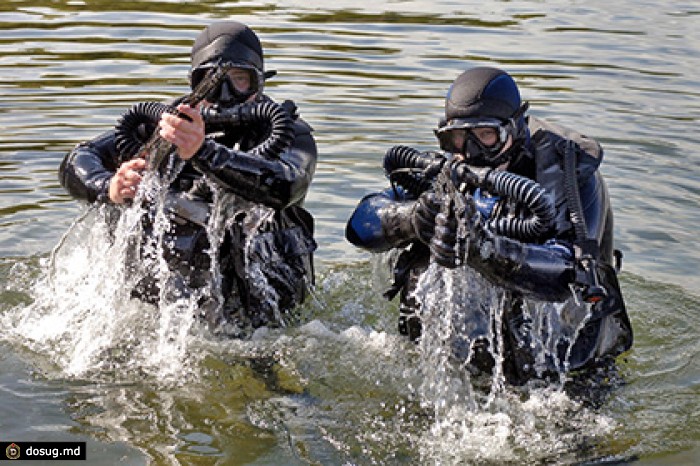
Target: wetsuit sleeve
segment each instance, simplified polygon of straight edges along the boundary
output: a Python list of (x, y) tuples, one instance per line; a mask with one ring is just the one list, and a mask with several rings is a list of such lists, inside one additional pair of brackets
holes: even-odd
[(114, 131), (109, 131), (90, 141), (81, 143), (65, 156), (59, 168), (59, 181), (69, 194), (75, 198), (92, 202), (105, 202), (109, 200), (108, 195), (109, 183), (117, 168), (118, 154), (114, 142)]
[[(509, 289), (513, 289), (535, 298), (550, 301), (563, 301), (572, 295), (570, 285), (578, 283), (580, 271), (574, 252), (573, 235), (570, 231), (552, 234), (552, 238), (542, 238), (540, 243), (526, 243), (482, 230), (477, 234), (476, 240), (470, 242), (467, 263), (492, 281)], [(596, 259), (606, 261), (604, 248), (612, 244), (612, 228), (608, 223), (611, 219), (610, 210), (606, 188), (601, 176), (597, 172), (580, 187), (581, 198), (588, 229), (588, 237), (594, 239), (598, 245), (598, 253)]]
[(383, 252), (393, 248), (405, 246), (417, 238), (411, 223), (411, 217), (416, 201), (412, 200), (406, 200), (400, 193), (396, 193), (392, 188), (382, 192), (368, 195), (361, 200), (346, 225), (346, 239), (354, 245), (372, 252)]
[(467, 263), (495, 283), (535, 298), (550, 301), (563, 301), (571, 295), (569, 285), (575, 278), (575, 261), (570, 248), (557, 242), (541, 245), (525, 243), (505, 237), (494, 235), (484, 232), (478, 240), (470, 243)]
[(222, 187), (248, 200), (277, 209), (281, 209), (294, 204), (301, 204), (310, 186), (317, 162), (317, 149), (310, 127), (297, 119), (295, 123), (295, 138), (291, 146), (277, 158), (265, 158), (243, 151), (231, 149), (213, 140), (206, 140), (203, 146), (191, 161), (195, 168), (201, 172), (210, 176)]

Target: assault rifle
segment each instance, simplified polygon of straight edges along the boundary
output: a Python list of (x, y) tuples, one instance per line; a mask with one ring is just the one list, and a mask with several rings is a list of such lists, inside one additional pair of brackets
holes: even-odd
[(485, 177), (491, 170), (489, 169), (469, 168), (466, 164), (462, 163), (449, 162), (444, 164), (437, 176), (435, 186), (438, 191), (446, 196), (454, 204), (457, 215), (463, 215), (469, 213), (473, 215), (475, 212), (474, 201), (468, 193), (468, 189), (480, 186), (484, 183)]
[[(467, 191), (472, 186), (476, 185), (477, 175), (472, 172), (463, 164), (456, 166), (458, 173), (453, 173), (454, 164), (445, 163), (435, 179), (434, 186), (436, 193), (443, 195), (446, 200), (442, 207), (442, 212), (449, 223), (455, 222), (457, 226), (454, 251), (454, 266), (460, 266), (466, 260), (468, 243), (473, 235), (472, 229), (475, 222), (479, 221), (474, 200)], [(442, 265), (452, 262), (451, 257), (436, 257), (437, 262)]]
[[(234, 66), (231, 64), (223, 64), (211, 69), (189, 95), (182, 100), (183, 103), (193, 107), (197, 105), (206, 98), (206, 96), (217, 88), (228, 72)], [(147, 160), (147, 170), (154, 171), (159, 169), (168, 155), (173, 151), (174, 145), (160, 136), (157, 129), (138, 152), (142, 156)], [(185, 114), (179, 114), (180, 117), (190, 119)]]

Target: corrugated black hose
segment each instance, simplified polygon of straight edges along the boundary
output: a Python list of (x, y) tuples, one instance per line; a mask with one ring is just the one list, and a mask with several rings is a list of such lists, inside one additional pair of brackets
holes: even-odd
[(490, 221), (489, 225), (496, 234), (524, 241), (535, 240), (550, 228), (555, 217), (555, 210), (553, 202), (541, 185), (535, 181), (510, 172), (490, 170), (486, 175), (482, 184), (490, 193), (508, 197), (527, 208), (530, 212), (530, 216), (523, 218), (500, 218)]
[(385, 154), (383, 165), (384, 171), (395, 190), (398, 185), (411, 196), (416, 197), (425, 191), (431, 188), (434, 178), (441, 169), (445, 161), (444, 157), (442, 157), (435, 153), (421, 152), (413, 148), (401, 145), (397, 145), (389, 149)]
[[(251, 154), (269, 158), (277, 158), (292, 143), (294, 136), (293, 122), (287, 111), (280, 105), (274, 102), (269, 101), (257, 103), (244, 104), (221, 110), (212, 107), (203, 109), (202, 114), (206, 125), (236, 125), (256, 123), (269, 123), (271, 127), (269, 136), (250, 151)], [(128, 160), (135, 156), (146, 141), (149, 135), (154, 129), (164, 112), (178, 113), (174, 107), (158, 102), (143, 102), (134, 105), (120, 118), (115, 128), (116, 135), (115, 142), (122, 160)]]
[[(526, 218), (504, 218), (493, 220), (489, 226), (497, 234), (520, 240), (534, 240), (550, 228), (555, 217), (555, 207), (544, 189), (536, 181), (508, 172), (489, 170), (481, 184), (493, 194), (506, 196), (529, 209), (531, 215)], [(392, 184), (400, 186), (411, 195), (416, 196), (429, 189), (445, 162), (445, 158), (435, 153), (420, 152), (416, 149), (398, 144), (387, 151), (384, 158), (383, 167)]]
[(164, 112), (177, 113), (177, 111), (174, 107), (158, 102), (142, 102), (134, 105), (121, 116), (115, 127), (116, 134), (115, 139), (116, 147), (120, 155), (120, 162), (129, 160), (135, 156), (148, 139)]
[(282, 152), (290, 146), (294, 138), (294, 130), (293, 121), (289, 114), (281, 105), (271, 101), (248, 103), (221, 110), (212, 107), (203, 109), (202, 113), (206, 124), (219, 125), (230, 125), (235, 126), (243, 124), (260, 123), (269, 123), (271, 127), (269, 136), (250, 151), (251, 154), (269, 158), (278, 158)]

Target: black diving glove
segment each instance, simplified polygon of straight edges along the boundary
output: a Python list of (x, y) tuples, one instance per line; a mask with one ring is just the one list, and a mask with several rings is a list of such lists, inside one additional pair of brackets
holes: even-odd
[[(465, 263), (470, 242), (475, 241), (482, 237), (483, 229), (481, 225), (473, 198), (469, 195), (459, 195), (461, 199), (456, 203), (454, 199), (450, 199), (444, 209), (437, 215), (434, 235), (430, 243), (431, 255), (439, 265), (449, 268), (455, 268)], [(465, 227), (460, 230), (460, 224)]]
[(455, 268), (457, 265), (457, 221), (455, 216), (441, 211), (436, 218), (435, 233), (430, 243), (430, 247), (431, 255), (439, 265), (449, 268)]
[(412, 226), (419, 240), (429, 246), (434, 234), (436, 222), (436, 218), (440, 211), (444, 202), (442, 197), (432, 191), (426, 191), (420, 195), (415, 204), (412, 215)]

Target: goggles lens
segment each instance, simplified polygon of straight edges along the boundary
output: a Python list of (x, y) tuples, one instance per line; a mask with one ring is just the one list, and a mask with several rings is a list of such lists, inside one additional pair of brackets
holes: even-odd
[(441, 149), (454, 153), (463, 153), (467, 140), (471, 139), (476, 142), (481, 146), (488, 149), (498, 149), (504, 145), (508, 136), (506, 125), (498, 119), (473, 119), (465, 120), (457, 119), (449, 121), (445, 126), (440, 128), (436, 131), (436, 135), (439, 141)]

